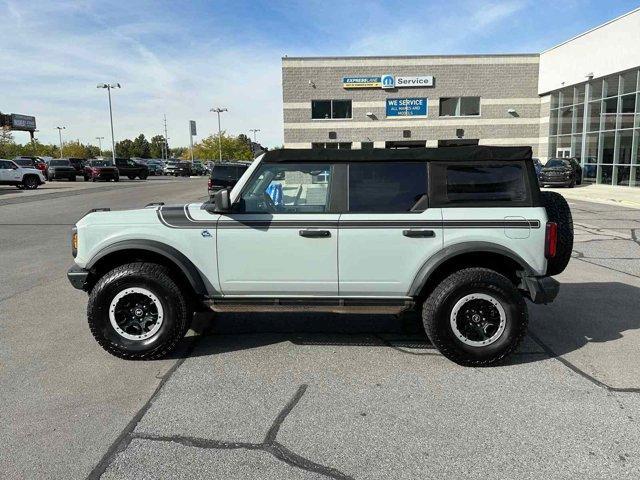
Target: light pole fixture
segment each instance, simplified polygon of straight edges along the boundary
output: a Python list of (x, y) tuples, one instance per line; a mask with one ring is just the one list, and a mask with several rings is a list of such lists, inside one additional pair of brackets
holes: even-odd
[(60, 158), (62, 158), (62, 153), (63, 147), (61, 131), (67, 127), (63, 126), (57, 126), (56, 129), (58, 129), (59, 133), (60, 154)]
[(213, 112), (217, 113), (218, 118), (219, 136), (219, 157), (220, 163), (222, 160), (221, 137), (221, 128), (220, 113), (229, 111), (228, 110), (228, 108), (215, 107), (210, 109), (211, 112)]
[(99, 143), (99, 155), (102, 156), (102, 151), (101, 142), (104, 138), (103, 136), (99, 136), (94, 138), (97, 139)]
[(110, 122), (111, 129), (112, 151), (112, 161), (115, 166), (115, 147), (114, 134), (113, 119), (112, 110), (111, 93), (111, 89), (116, 88), (121, 88), (121, 85), (118, 83), (108, 84), (104, 83), (102, 84), (98, 84), (97, 88), (107, 89), (108, 93), (109, 104)]
[(256, 133), (262, 131), (259, 129), (251, 129), (248, 131), (253, 132), (254, 136), (254, 143), (257, 143), (257, 137)]

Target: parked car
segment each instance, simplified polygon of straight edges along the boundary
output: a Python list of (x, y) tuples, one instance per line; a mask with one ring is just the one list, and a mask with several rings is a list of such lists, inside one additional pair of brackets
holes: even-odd
[(49, 161), (48, 170), (48, 175), (47, 179), (51, 181), (58, 179), (65, 178), (71, 181), (76, 181), (76, 168), (72, 165), (68, 159), (53, 159)]
[(20, 189), (35, 189), (40, 185), (45, 183), (45, 178), (41, 170), (36, 168), (19, 166), (15, 161), (0, 159), (0, 185), (13, 185)]
[(538, 178), (542, 170), (543, 166), (539, 158), (533, 158), (534, 167), (536, 174), (536, 175)]
[(162, 162), (158, 160), (150, 159), (148, 160), (147, 160), (146, 164), (149, 169), (149, 174), (152, 175), (163, 175), (164, 173), (164, 166)]
[(165, 172), (166, 175), (175, 176), (184, 176), (186, 177), (192, 174), (191, 166), (191, 162), (179, 161), (170, 161), (166, 163)]
[(41, 171), (46, 178), (48, 170), (48, 166), (46, 162), (40, 157), (32, 156), (19, 156), (21, 157), (16, 157), (13, 161), (21, 167), (26, 168), (35, 168)]
[(149, 175), (149, 170), (147, 166), (136, 162), (132, 160), (123, 158), (116, 158), (115, 161), (120, 177), (125, 176), (132, 180), (137, 177), (144, 181)]
[(475, 367), (495, 364), (514, 352), (527, 333), (528, 315), (525, 299), (542, 305), (554, 301), (560, 285), (552, 276), (563, 272), (571, 258), (573, 227), (569, 204), (557, 192), (541, 192), (535, 179), (531, 147), (472, 147), (413, 149), (409, 158), (404, 150), (272, 150), (257, 159), (232, 190), (220, 189), (212, 202), (174, 206), (154, 205), (132, 211), (94, 211), (77, 222), (72, 235), (72, 253), (75, 262), (67, 274), (72, 285), (89, 293), (87, 313), (89, 327), (97, 342), (110, 353), (128, 360), (162, 358), (175, 348), (188, 330), (194, 312), (204, 307), (217, 311), (324, 311), (340, 313), (398, 314), (412, 309), (420, 313), (426, 334), (444, 356), (460, 364)]
[(100, 180), (108, 181), (112, 180), (115, 182), (119, 182), (119, 172), (112, 162), (107, 160), (90, 160), (85, 163), (83, 174), (84, 181), (92, 181), (94, 182)]
[(210, 197), (218, 191), (224, 188), (230, 188), (234, 186), (248, 168), (250, 164), (237, 162), (229, 162), (225, 163), (218, 163), (213, 165), (208, 184), (208, 190)]
[(550, 158), (543, 167), (538, 177), (540, 186), (563, 186), (571, 188), (582, 183), (582, 168), (575, 158)]
[(202, 162), (194, 160), (191, 164), (192, 174), (195, 175), (201, 176), (206, 174), (205, 168)]
[(84, 167), (86, 160), (87, 159), (77, 158), (68, 158), (69, 161), (76, 171), (76, 175), (79, 176), (83, 176), (84, 174)]

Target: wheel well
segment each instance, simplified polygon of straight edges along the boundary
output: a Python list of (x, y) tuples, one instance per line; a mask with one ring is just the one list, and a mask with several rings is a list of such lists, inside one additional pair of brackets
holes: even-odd
[(121, 265), (138, 262), (153, 263), (166, 267), (171, 272), (171, 277), (177, 284), (182, 291), (191, 299), (196, 299), (198, 295), (188, 278), (180, 267), (171, 259), (159, 253), (148, 250), (140, 249), (123, 249), (108, 254), (98, 260), (90, 269), (91, 274), (87, 282), (87, 291), (90, 292), (99, 279), (107, 272)]
[(39, 180), (38, 176), (37, 175), (32, 173), (27, 173), (29, 174), (25, 174), (22, 179), (23, 183), (27, 178), (35, 178)]
[(434, 271), (430, 273), (429, 277), (421, 289), (418, 298), (422, 299), (426, 298), (437, 285), (448, 276), (457, 271), (467, 268), (477, 267), (490, 269), (502, 274), (510, 280), (516, 287), (520, 282), (517, 272), (525, 269), (518, 262), (507, 256), (493, 252), (468, 252), (449, 258), (436, 267)]

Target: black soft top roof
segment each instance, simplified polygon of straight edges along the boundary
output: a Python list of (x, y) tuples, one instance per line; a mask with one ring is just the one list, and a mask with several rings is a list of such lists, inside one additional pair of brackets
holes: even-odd
[(525, 160), (532, 158), (532, 150), (530, 146), (514, 147), (476, 146), (461, 146), (459, 147), (424, 148), (392, 149), (371, 149), (349, 150), (327, 149), (282, 149), (267, 151), (264, 156), (263, 162), (275, 163), (284, 162), (350, 162), (359, 161), (366, 162), (389, 161), (502, 161)]

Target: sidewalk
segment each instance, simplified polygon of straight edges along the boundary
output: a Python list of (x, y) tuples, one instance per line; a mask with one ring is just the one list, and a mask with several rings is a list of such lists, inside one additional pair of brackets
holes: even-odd
[(612, 205), (616, 205), (640, 209), (640, 187), (628, 187), (604, 185), (584, 184), (573, 188), (543, 188), (542, 190), (549, 190), (558, 192), (568, 199), (578, 200)]

